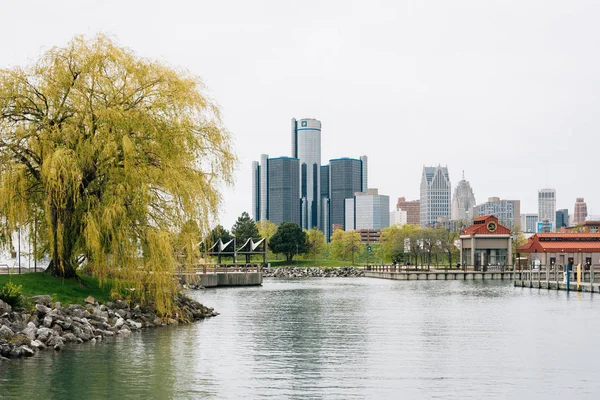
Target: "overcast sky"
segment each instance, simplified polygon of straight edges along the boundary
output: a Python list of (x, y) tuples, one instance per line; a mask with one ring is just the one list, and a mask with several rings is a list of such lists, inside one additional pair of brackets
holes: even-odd
[(29, 64), (52, 46), (63, 46), (76, 34), (108, 33), (141, 56), (159, 59), (200, 76), (221, 108), (240, 160), (233, 187), (226, 188), (219, 222), (229, 229), (242, 211), (251, 211), (251, 162), (265, 152), (272, 157), (290, 154), (290, 118), (316, 118), (322, 121), (322, 164), (339, 157), (369, 156), (369, 185), (390, 196), (391, 206), (397, 197), (418, 198), (422, 165), (447, 165), (454, 189), (463, 169), (479, 204), (492, 196), (521, 200), (521, 212), (537, 212), (537, 189), (548, 186), (557, 189), (557, 207), (572, 210), (576, 197), (585, 197), (589, 212), (600, 215), (600, 189), (598, 173), (600, 162), (600, 2), (579, 0), (561, 1), (542, 0), (336, 1), (224, 1), (0, 1), (0, 68)]

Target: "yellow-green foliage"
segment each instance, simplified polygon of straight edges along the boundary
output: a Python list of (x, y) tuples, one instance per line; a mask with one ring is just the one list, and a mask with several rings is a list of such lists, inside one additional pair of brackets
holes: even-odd
[(209, 231), (209, 222), (216, 213), (221, 200), (218, 188), (222, 183), (231, 183), (233, 169), (236, 159), (231, 147), (231, 137), (222, 124), (217, 105), (203, 94), (203, 86), (198, 78), (160, 63), (135, 56), (131, 51), (117, 46), (107, 37), (101, 35), (89, 40), (77, 36), (66, 48), (53, 48), (31, 67), (0, 70), (0, 213), (5, 219), (5, 234), (19, 226), (35, 223), (40, 241), (51, 257), (53, 272), (68, 277), (83, 260), (87, 269), (102, 281), (114, 277), (135, 283), (135, 293), (156, 305), (160, 312), (167, 313), (173, 311), (172, 298), (176, 288), (173, 274), (180, 260), (189, 267), (196, 261), (198, 238)]
[(341, 229), (336, 229), (331, 237), (330, 250), (330, 254), (335, 258), (343, 260), (350, 260), (353, 254), (353, 252), (360, 251), (361, 241), (360, 233), (356, 231), (345, 231)]

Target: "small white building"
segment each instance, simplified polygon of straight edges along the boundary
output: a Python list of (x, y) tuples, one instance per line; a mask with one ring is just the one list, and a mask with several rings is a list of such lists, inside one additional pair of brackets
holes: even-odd
[(390, 226), (394, 226), (395, 225), (400, 227), (406, 224), (407, 224), (408, 214), (407, 216), (407, 211), (403, 210), (394, 210), (390, 212)]

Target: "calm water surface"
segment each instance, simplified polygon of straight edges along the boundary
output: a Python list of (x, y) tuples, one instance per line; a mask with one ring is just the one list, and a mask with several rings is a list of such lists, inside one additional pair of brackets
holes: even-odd
[(600, 297), (595, 295), (515, 288), (504, 282), (417, 281), (403, 282), (361, 278), (313, 278), (301, 280), (267, 279), (262, 287), (208, 289), (190, 294), (220, 312), (220, 316), (190, 326), (149, 330), (124, 339), (115, 339), (98, 344), (71, 345), (60, 353), (43, 352), (32, 358), (0, 363), (0, 398), (39, 399), (148, 398), (204, 398), (227, 399), (254, 398), (296, 399), (507, 399), (600, 399)]

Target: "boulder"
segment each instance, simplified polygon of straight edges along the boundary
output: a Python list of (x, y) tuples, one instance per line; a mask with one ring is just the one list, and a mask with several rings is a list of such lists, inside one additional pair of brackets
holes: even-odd
[(29, 346), (23, 345), (21, 346), (20, 347), (22, 356), (29, 357), (34, 355), (35, 353), (35, 351), (31, 348)]
[(47, 316), (44, 317), (43, 322), (43, 326), (49, 328), (53, 325), (52, 324), (53, 321), (52, 317), (47, 315)]
[(10, 340), (14, 337), (15, 333), (7, 326), (6, 325), (2, 325), (0, 328), (0, 339)]
[(54, 331), (49, 328), (45, 327), (44, 327), (37, 329), (36, 338), (37, 340), (43, 342), (44, 344), (53, 333), (54, 335)]
[(45, 348), (46, 346), (40, 341), (36, 340), (32, 340), (30, 345), (31, 345), (32, 348), (37, 349)]
[(142, 328), (142, 324), (133, 320), (129, 319), (128, 318), (127, 322), (132, 330), (137, 330)]
[(0, 315), (4, 315), (3, 314), (12, 312), (12, 307), (8, 304), (3, 301), (3, 300), (0, 300)]
[(36, 334), (38, 330), (38, 329), (33, 322), (29, 322), (27, 325), (27, 327), (21, 332), (24, 334), (32, 341), (36, 339)]
[(41, 295), (37, 296), (34, 296), (30, 298), (31, 300), (37, 304), (40, 304), (49, 306), (51, 303), (51, 297), (48, 295)]
[(123, 318), (118, 318), (114, 325), (114, 328), (118, 329), (122, 327), (123, 326), (125, 322)]
[(88, 304), (94, 305), (96, 303), (96, 299), (94, 297), (90, 296), (89, 296), (85, 299), (85, 303)]

